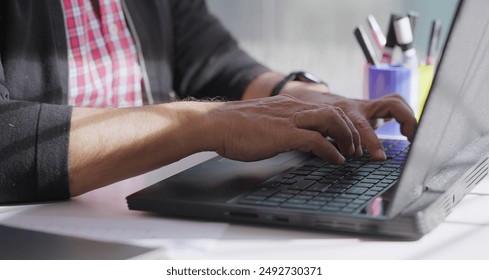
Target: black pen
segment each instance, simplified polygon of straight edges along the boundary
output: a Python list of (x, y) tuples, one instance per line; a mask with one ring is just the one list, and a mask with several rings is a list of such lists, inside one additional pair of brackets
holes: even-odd
[(434, 63), (434, 56), (435, 56), (439, 46), (441, 31), (442, 27), (441, 22), (440, 20), (434, 20), (432, 23), (431, 33), (430, 35), (428, 48), (427, 53), (426, 64), (429, 65), (433, 65)]
[(354, 34), (363, 51), (367, 61), (370, 64), (378, 67), (380, 64), (376, 56), (372, 46), (369, 39), (368, 38), (365, 30), (362, 25), (360, 25), (354, 29)]

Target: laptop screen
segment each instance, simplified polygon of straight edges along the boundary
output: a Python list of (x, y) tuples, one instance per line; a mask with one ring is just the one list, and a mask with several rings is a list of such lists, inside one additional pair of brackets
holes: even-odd
[(420, 197), (424, 190), (444, 191), (483, 158), (487, 158), (489, 147), (489, 54), (487, 50), (489, 46), (489, 18), (486, 13), (489, 9), (489, 1), (483, 0), (464, 0), (459, 4), (426, 105), (413, 143), (399, 183), (394, 191), (394, 195), (389, 211), (389, 216), (397, 215), (412, 202)]

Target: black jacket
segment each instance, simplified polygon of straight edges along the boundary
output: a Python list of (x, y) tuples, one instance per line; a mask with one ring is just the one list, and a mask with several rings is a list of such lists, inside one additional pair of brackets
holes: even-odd
[[(69, 198), (68, 145), (71, 116), (71, 107), (66, 105), (68, 93), (67, 39), (61, 0), (0, 0), (0, 203), (7, 203), (62, 199)], [(127, 23), (138, 48), (145, 84), (145, 100), (149, 103), (160, 103), (170, 100), (172, 90), (180, 97), (192, 96), (197, 98), (220, 96), (238, 100), (251, 80), (268, 70), (239, 49), (234, 39), (213, 16), (209, 14), (204, 0), (122, 0)]]

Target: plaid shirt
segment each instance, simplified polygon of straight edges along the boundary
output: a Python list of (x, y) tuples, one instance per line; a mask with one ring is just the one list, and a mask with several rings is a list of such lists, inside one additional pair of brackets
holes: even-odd
[(138, 59), (136, 47), (125, 21), (121, 0), (98, 0), (98, 10), (93, 7), (92, 3), (97, 1), (83, 0), (61, 0), (64, 7), (68, 41), (69, 85), (69, 104), (74, 106), (95, 107), (129, 107), (142, 105), (142, 72)]

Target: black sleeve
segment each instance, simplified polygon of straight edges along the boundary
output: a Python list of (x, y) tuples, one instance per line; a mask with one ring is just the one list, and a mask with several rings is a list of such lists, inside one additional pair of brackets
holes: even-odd
[(68, 148), (71, 117), (71, 107), (65, 106), (13, 101), (8, 99), (9, 92), (5, 85), (3, 68), (0, 63), (0, 203), (11, 203), (40, 201), (64, 199), (69, 198)]
[(178, 95), (193, 96), (199, 98), (221, 96), (233, 100), (240, 99), (247, 86), (253, 79), (269, 70), (257, 62), (239, 48), (237, 42), (215, 17), (209, 13), (204, 0), (171, 0), (173, 19), (175, 43), (175, 69), (174, 88)]

